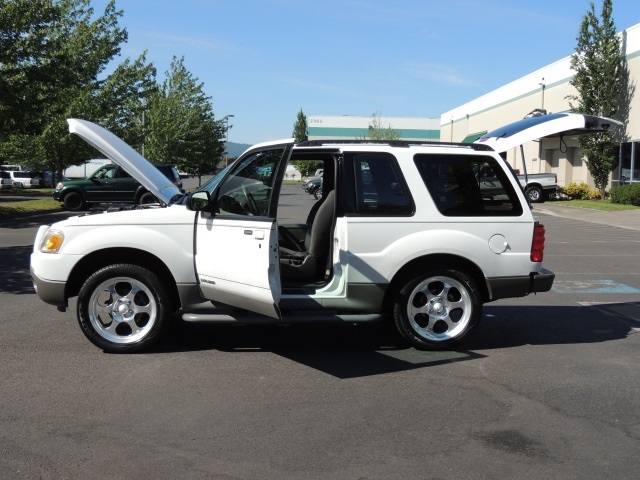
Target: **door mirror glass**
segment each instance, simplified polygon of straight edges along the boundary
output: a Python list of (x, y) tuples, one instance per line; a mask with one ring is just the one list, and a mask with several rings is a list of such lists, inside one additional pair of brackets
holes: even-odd
[(192, 211), (201, 211), (205, 209), (209, 204), (210, 196), (209, 192), (205, 191), (197, 191), (190, 196), (187, 204), (187, 208)]

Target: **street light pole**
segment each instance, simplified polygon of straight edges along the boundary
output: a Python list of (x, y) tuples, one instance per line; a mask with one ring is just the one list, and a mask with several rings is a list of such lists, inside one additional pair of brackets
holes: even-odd
[(229, 154), (229, 129), (233, 127), (229, 125), (229, 118), (233, 118), (235, 116), (231, 114), (229, 114), (224, 117), (226, 124), (225, 146), (225, 167), (228, 166)]

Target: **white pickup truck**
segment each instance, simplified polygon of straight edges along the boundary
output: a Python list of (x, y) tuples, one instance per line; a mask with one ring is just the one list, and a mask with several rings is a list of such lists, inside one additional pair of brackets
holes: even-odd
[(557, 194), (559, 189), (557, 183), (557, 175), (550, 173), (545, 173), (541, 174), (534, 174), (522, 175), (518, 174), (517, 177), (526, 195), (530, 202), (535, 203), (544, 202), (547, 198), (552, 198)]

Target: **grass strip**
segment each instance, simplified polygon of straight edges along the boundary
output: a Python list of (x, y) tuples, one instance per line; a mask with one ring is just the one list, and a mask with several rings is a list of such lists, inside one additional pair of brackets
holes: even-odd
[(618, 204), (613, 203), (609, 200), (571, 200), (567, 201), (555, 201), (551, 203), (562, 206), (578, 208), (583, 208), (595, 210), (615, 212), (617, 211), (634, 210), (640, 208), (632, 205)]
[(27, 200), (23, 201), (7, 202), (0, 203), (0, 217), (14, 216), (39, 212), (53, 211), (60, 210), (61, 208), (60, 202), (50, 198), (43, 198), (41, 199)]

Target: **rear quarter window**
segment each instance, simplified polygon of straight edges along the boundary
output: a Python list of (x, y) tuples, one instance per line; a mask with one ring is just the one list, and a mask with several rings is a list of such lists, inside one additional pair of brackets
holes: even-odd
[(483, 155), (416, 154), (413, 160), (438, 210), (445, 216), (471, 216), (475, 217), (490, 216), (520, 216), (523, 212), (521, 203), (507, 175), (494, 157)]

